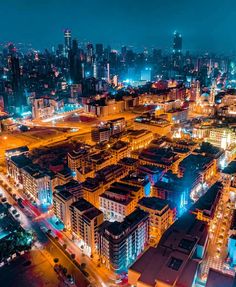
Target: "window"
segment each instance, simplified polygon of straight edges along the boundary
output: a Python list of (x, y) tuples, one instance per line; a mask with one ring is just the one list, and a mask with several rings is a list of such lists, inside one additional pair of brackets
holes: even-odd
[(172, 256), (168, 265), (168, 267), (174, 270), (178, 271), (183, 262), (183, 260), (173, 257)]

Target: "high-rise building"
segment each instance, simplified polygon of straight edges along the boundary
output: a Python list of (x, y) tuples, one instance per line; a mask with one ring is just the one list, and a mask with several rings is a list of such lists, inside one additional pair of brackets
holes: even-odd
[(176, 32), (174, 33), (173, 44), (173, 53), (177, 54), (182, 52), (182, 35), (180, 33)]
[(70, 218), (69, 208), (72, 203), (74, 202), (75, 198), (70, 192), (66, 190), (63, 190), (59, 192), (55, 192), (53, 195), (53, 208), (54, 214), (56, 217), (62, 221), (66, 228), (70, 228), (71, 227)]
[(26, 103), (23, 86), (20, 67), (19, 58), (15, 57), (16, 56), (11, 56), (9, 59), (9, 64), (11, 73), (11, 77), (12, 89), (13, 93), (10, 97), (8, 102), (9, 104), (8, 110), (9, 108), (11, 112), (21, 112), (23, 107)]
[(123, 222), (104, 222), (99, 231), (99, 243), (98, 248), (102, 263), (106, 265), (106, 267), (116, 272), (126, 271), (127, 269), (136, 259), (144, 250), (145, 247), (149, 240), (149, 217), (148, 213), (140, 209), (136, 209), (136, 210), (126, 217)]
[(71, 31), (72, 30), (66, 29), (64, 31), (64, 35), (65, 51), (65, 55), (68, 56), (68, 53), (72, 46)]
[(93, 60), (94, 54), (94, 49), (93, 44), (89, 43), (88, 42), (87, 49), (87, 63), (91, 63), (89, 64), (93, 63), (93, 62), (94, 58)]
[(78, 84), (82, 81), (83, 77), (83, 68), (81, 59), (79, 53), (75, 52), (74, 50), (70, 50), (68, 56), (69, 60), (69, 64), (70, 80), (71, 80), (73, 84)]
[(85, 250), (87, 254), (92, 254), (97, 251), (98, 239), (98, 228), (103, 222), (103, 213), (86, 200), (82, 198), (74, 203), (70, 206), (70, 213), (71, 227), (73, 234), (81, 240)]
[(39, 166), (35, 164), (31, 164), (23, 168), (22, 173), (22, 175), (23, 189), (25, 193), (30, 195), (37, 203), (42, 204), (52, 204), (52, 192), (51, 177), (45, 172), (41, 170)]
[(103, 55), (103, 44), (96, 44), (96, 55), (99, 61), (102, 57)]

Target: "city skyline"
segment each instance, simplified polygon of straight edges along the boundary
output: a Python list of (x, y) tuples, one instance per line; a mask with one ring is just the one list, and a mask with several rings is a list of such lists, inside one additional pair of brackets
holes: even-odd
[[(217, 5), (217, 1), (198, 1), (197, 5), (189, 5), (188, 1), (182, 0), (177, 2), (170, 0), (164, 3), (160, 1), (147, 0), (144, 5), (141, 0), (134, 2), (132, 0), (115, 2), (110, 5), (109, 1), (105, 0), (99, 1), (91, 0), (89, 5), (84, 1), (59, 1), (59, 4), (53, 0), (47, 1), (36, 1), (32, 2), (27, 0), (21, 1), (13, 0), (10, 8), (6, 1), (1, 1), (0, 23), (3, 28), (1, 40), (4, 41), (31, 43), (34, 48), (39, 49), (44, 49), (62, 42), (62, 33), (64, 29), (69, 28), (73, 31), (73, 38), (77, 38), (79, 42), (88, 42), (108, 44), (115, 48), (125, 45), (130, 45), (141, 49), (145, 47), (152, 48), (156, 47), (169, 51), (172, 44), (172, 36), (175, 30), (179, 31), (184, 36), (183, 47), (184, 52), (188, 50), (195, 52), (199, 51), (220, 52), (230, 53), (236, 49), (236, 40), (234, 35), (230, 31), (232, 26), (231, 22), (235, 14), (236, 3), (230, 0), (226, 1), (224, 7)], [(16, 20), (14, 21), (9, 21), (9, 15)], [(200, 7), (197, 15), (196, 11), (196, 7)]]
[(40, 0), (0, 0), (0, 24), (2, 28), (0, 39), (0, 286), (13, 286), (130, 287), (201, 287), (236, 287), (236, 34), (231, 32), (236, 6), (232, 0), (226, 0), (223, 4), (216, 0), (189, 1), (185, 0), (122, 0), (118, 1), (98, 0)]

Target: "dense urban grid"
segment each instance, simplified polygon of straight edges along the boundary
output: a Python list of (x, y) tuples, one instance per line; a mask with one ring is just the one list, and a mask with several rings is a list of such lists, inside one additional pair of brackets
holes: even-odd
[(183, 50), (183, 37), (177, 30), (172, 36), (172, 46), (169, 53), (158, 48), (139, 51), (134, 47), (122, 46), (119, 51), (100, 43), (83, 43), (77, 40), (70, 29), (64, 29), (62, 36), (63, 43), (41, 52), (29, 45), (13, 43), (1, 43), (0, 48), (0, 276), (0, 286), (83, 286), (190, 287), (236, 287), (236, 54), (228, 56), (210, 53), (201, 54)]

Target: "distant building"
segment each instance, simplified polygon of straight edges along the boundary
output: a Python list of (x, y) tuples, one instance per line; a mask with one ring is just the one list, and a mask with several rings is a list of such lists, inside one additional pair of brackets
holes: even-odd
[(123, 140), (129, 142), (131, 146), (131, 149), (134, 150), (141, 149), (147, 147), (154, 137), (153, 138), (153, 133), (149, 131), (140, 129), (142, 130), (129, 130), (127, 134)]
[(67, 29), (65, 29), (64, 32), (64, 39), (65, 51), (65, 55), (68, 56), (68, 53), (69, 51), (72, 47), (72, 41), (71, 34), (71, 30)]
[(112, 145), (110, 149), (111, 153), (114, 157), (116, 162), (117, 162), (121, 159), (125, 157), (129, 157), (131, 149), (129, 144), (123, 141), (118, 141), (113, 145)]
[(147, 130), (155, 134), (157, 134), (163, 136), (164, 136), (170, 133), (171, 131), (171, 126), (170, 122), (164, 119), (160, 118), (153, 120), (141, 117), (137, 117), (134, 122), (134, 128), (136, 129)]
[(111, 135), (111, 131), (110, 128), (106, 127), (102, 128), (97, 127), (97, 128), (92, 129), (91, 133), (91, 137), (94, 142), (99, 143), (107, 141), (109, 141)]

